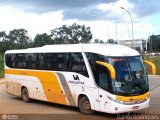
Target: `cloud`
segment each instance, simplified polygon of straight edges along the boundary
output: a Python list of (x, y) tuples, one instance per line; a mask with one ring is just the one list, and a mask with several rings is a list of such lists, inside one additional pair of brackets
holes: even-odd
[[(144, 17), (157, 12), (160, 10), (159, 3), (160, 5), (160, 1), (158, 0), (148, 0), (146, 3), (146, 0), (0, 0), (0, 6), (11, 6), (16, 9), (21, 10), (25, 11), (23, 12), (34, 13), (43, 13), (57, 11), (63, 11), (64, 20), (69, 19), (89, 20), (106, 20), (106, 19), (115, 21), (121, 21), (122, 18), (119, 16), (123, 13), (119, 13), (120, 11), (119, 7), (116, 11), (115, 12), (115, 7), (118, 7), (122, 6), (130, 10), (132, 12), (131, 13), (135, 14), (139, 17)], [(100, 9), (96, 7), (100, 5), (105, 9)], [(93, 17), (93, 14), (95, 13), (97, 17)]]
[(62, 11), (50, 12), (45, 13), (41, 14), (33, 13), (27, 13), (27, 14), (23, 12), (19, 11), (14, 11), (12, 8), (8, 7), (0, 7), (0, 17), (1, 15), (0, 24), (0, 31), (6, 31), (7, 33), (11, 30), (16, 29), (23, 28), (27, 30), (28, 30), (30, 36), (34, 38), (35, 35), (39, 33), (46, 33), (50, 34), (50, 30), (54, 29), (54, 28), (62, 26), (64, 24), (62, 19), (63, 15), (62, 16)]
[(79, 8), (67, 9), (63, 11), (64, 19), (64, 20), (69, 19), (74, 19), (90, 21), (97, 20), (102, 20), (106, 21), (119, 22), (117, 23), (124, 21), (126, 21), (122, 14), (123, 12), (124, 11), (120, 9), (121, 6), (125, 6), (131, 8), (134, 6), (132, 4), (127, 1), (129, 0), (117, 0), (119, 1), (115, 1), (108, 3), (104, 3), (95, 5), (91, 5), (84, 8)]
[[(104, 11), (100, 9), (97, 8), (98, 5), (112, 3), (119, 0), (4, 0), (2, 1), (0, 0), (0, 6), (4, 5), (8, 6), (12, 6), (15, 9), (21, 10), (21, 11), (29, 13), (43, 13), (57, 11), (63, 11), (64, 20), (71, 19), (87, 20), (111, 19), (116, 17), (113, 14), (112, 16), (112, 10), (111, 12), (108, 8), (108, 11)], [(92, 17), (95, 12), (98, 16), (99, 17)]]
[[(61, 22), (63, 21), (64, 22), (68, 20), (71, 21), (72, 20), (79, 22), (80, 21), (90, 22), (90, 21), (96, 22), (98, 20), (98, 21), (104, 21), (106, 23), (110, 22), (110, 23), (117, 23), (118, 25), (119, 23), (130, 23), (130, 19), (127, 12), (126, 11), (120, 9), (121, 6), (124, 7), (128, 10), (129, 10), (133, 18), (133, 21), (134, 21), (134, 27), (136, 23), (147, 21), (149, 19), (147, 18), (150, 15), (160, 11), (160, 7), (159, 7), (160, 1), (159, 0), (148, 0), (147, 2), (146, 0), (0, 0), (0, 8), (2, 8), (3, 6), (11, 7), (13, 11), (12, 12), (18, 11), (22, 12), (23, 14), (36, 14), (36, 16), (42, 15), (43, 16), (42, 18), (36, 17), (34, 18), (35, 20), (33, 20), (33, 17), (28, 16), (28, 19), (26, 18), (26, 23), (27, 23), (33, 20), (33, 21), (38, 21), (38, 20), (42, 22), (44, 21), (41, 21), (43, 17), (46, 17), (46, 24), (45, 25), (47, 25), (47, 17), (43, 15), (47, 13), (50, 13), (50, 16), (52, 15), (52, 17), (49, 17), (49, 19), (55, 20), (54, 19), (59, 18)], [(12, 19), (15, 18), (15, 15), (12, 15), (11, 13), (8, 13), (7, 16), (10, 16), (9, 19), (15, 21), (19, 20), (19, 21), (24, 21), (25, 20), (19, 17), (19, 15), (16, 16), (20, 18), (16, 20)], [(3, 13), (3, 9), (1, 14), (3, 14), (3, 16), (6, 16), (6, 13)], [(55, 15), (52, 15), (54, 12), (58, 12), (58, 14)], [(60, 14), (62, 16), (58, 17), (58, 14)], [(24, 24), (20, 24), (19, 26)], [(36, 18), (39, 18), (39, 19), (36, 19)], [(51, 27), (48, 27), (50, 29)], [(142, 18), (144, 18), (143, 20)], [(36, 24), (37, 22), (35, 22)], [(49, 24), (51, 26), (51, 24)], [(31, 20), (28, 20), (31, 19)], [(21, 22), (18, 22), (21, 23)], [(51, 23), (51, 22), (48, 22)], [(59, 12), (60, 11), (60, 13)], [(58, 20), (57, 21), (58, 22)], [(52, 25), (53, 26), (53, 24)], [(94, 25), (93, 26), (94, 27)]]
[(148, 1), (144, 0), (129, 0), (130, 2), (134, 4), (134, 8), (131, 10), (134, 11), (137, 15), (139, 17), (145, 17), (158, 12), (160, 11), (160, 6), (159, 8), (160, 2), (159, 0), (146, 0)]
[(86, 21), (99, 20), (109, 20), (116, 21), (114, 20), (120, 21), (120, 16), (115, 14), (111, 9), (109, 9), (105, 11), (99, 10), (101, 9), (96, 8), (96, 6), (87, 6), (89, 7), (79, 9), (75, 8), (71, 10), (71, 9), (64, 10), (63, 13), (64, 16), (63, 17), (64, 20), (71, 19), (86, 20)]
[(101, 3), (107, 3), (116, 1), (114, 0), (2, 0), (4, 1), (0, 1), (0, 5), (10, 5), (19, 7), (21, 9), (32, 12), (37, 12), (41, 13), (44, 12), (60, 10), (76, 8), (82, 8), (92, 5), (100, 4)]

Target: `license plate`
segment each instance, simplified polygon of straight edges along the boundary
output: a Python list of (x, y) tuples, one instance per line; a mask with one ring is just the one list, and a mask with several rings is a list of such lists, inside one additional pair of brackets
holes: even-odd
[(138, 107), (140, 106), (135, 106), (131, 108), (134, 110), (140, 108)]

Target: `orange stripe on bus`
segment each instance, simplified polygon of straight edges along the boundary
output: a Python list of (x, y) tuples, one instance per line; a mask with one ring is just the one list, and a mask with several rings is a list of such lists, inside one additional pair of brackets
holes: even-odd
[(30, 76), (37, 77), (40, 81), (44, 90), (46, 96), (48, 101), (51, 102), (67, 105), (68, 105), (68, 104), (65, 98), (64, 92), (62, 92), (63, 90), (61, 88), (60, 84), (59, 84), (57, 76), (56, 77), (55, 73), (46, 71), (39, 71), (29, 70), (25, 70), (5, 69), (5, 74), (13, 74), (17, 75)]

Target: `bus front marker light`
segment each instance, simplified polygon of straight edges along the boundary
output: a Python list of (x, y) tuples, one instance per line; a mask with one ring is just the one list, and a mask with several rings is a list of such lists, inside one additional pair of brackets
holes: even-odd
[(150, 97), (151, 96), (148, 96), (144, 99), (148, 100)]

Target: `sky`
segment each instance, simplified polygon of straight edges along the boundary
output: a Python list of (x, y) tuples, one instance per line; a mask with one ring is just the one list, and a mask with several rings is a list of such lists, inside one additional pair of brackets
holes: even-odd
[[(93, 35), (93, 39), (101, 39), (106, 42), (108, 38), (121, 40), (142, 39), (147, 39), (149, 35), (155, 35), (160, 34), (160, 9), (159, 4), (160, 6), (160, 0), (0, 0), (0, 31), (4, 31), (9, 32), (10, 30), (22, 28), (28, 30), (29, 36), (32, 38), (34, 38), (36, 34), (48, 33), (49, 35), (51, 30), (62, 26), (63, 25), (71, 25), (74, 23), (80, 24), (90, 28)], [(121, 7), (125, 8), (126, 10), (119, 8)], [(127, 11), (129, 11), (131, 18), (130, 17)], [(133, 35), (132, 32), (132, 24), (133, 26)], [(132, 17), (132, 22), (130, 21)]]

